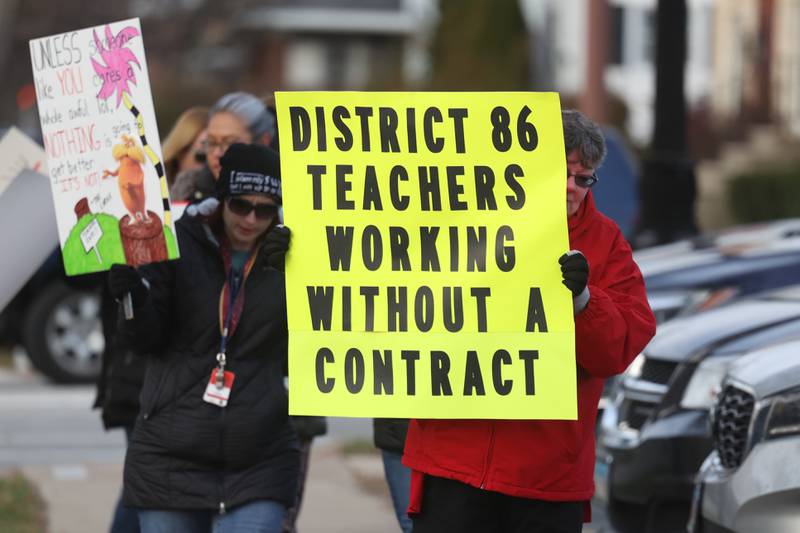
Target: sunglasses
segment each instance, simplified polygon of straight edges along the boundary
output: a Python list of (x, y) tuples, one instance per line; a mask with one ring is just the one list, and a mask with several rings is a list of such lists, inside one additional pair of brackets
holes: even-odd
[(575, 183), (578, 187), (585, 188), (590, 188), (594, 186), (599, 180), (599, 179), (594, 172), (590, 175), (585, 175), (571, 174), (569, 170), (567, 170), (567, 180), (570, 176), (574, 176)]
[(274, 204), (267, 204), (261, 203), (255, 204), (243, 199), (234, 197), (226, 199), (226, 203), (231, 212), (239, 216), (246, 217), (253, 211), (255, 212), (255, 218), (262, 220), (267, 220), (275, 216), (278, 211), (278, 206)]

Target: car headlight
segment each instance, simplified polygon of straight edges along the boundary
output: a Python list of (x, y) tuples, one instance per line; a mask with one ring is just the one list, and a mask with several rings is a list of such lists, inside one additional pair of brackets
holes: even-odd
[(769, 399), (771, 404), (767, 418), (765, 433), (765, 438), (770, 439), (793, 435), (800, 434), (800, 389), (793, 389), (791, 393), (779, 394)]
[(645, 361), (645, 357), (643, 353), (639, 353), (630, 364), (623, 375), (634, 378), (640, 378), (643, 366)]
[(712, 357), (701, 362), (690, 379), (682, 398), (680, 405), (686, 409), (709, 409), (713, 404), (714, 399), (720, 390), (721, 383), (732, 363), (740, 355)]

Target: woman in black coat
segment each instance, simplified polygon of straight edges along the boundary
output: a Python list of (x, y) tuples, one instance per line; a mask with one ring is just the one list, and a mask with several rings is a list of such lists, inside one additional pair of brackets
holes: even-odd
[(124, 477), (124, 502), (139, 509), (142, 532), (207, 532), (220, 527), (226, 531), (279, 532), (287, 507), (293, 503), (298, 469), (297, 438), (288, 420), (288, 404), (282, 377), (288, 350), (283, 261), (289, 240), (288, 230), (277, 225), (281, 199), (278, 155), (259, 145), (232, 145), (223, 158), (219, 187), (221, 202), (212, 199), (193, 207), (176, 224), (181, 259), (140, 268), (114, 265), (108, 283), (117, 299), (130, 292), (134, 301), (135, 319), (122, 322), (121, 331), (144, 353), (150, 353), (141, 399), (141, 407), (126, 458)]

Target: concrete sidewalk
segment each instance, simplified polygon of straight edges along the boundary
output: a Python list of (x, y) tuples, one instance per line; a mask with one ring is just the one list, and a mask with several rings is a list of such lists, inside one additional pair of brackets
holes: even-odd
[[(326, 439), (313, 447), (309, 475), (298, 525), (299, 533), (395, 533), (399, 531), (383, 477), (382, 465), (379, 454), (347, 456), (341, 454), (336, 442)], [(93, 464), (25, 466), (21, 469), (24, 475), (37, 485), (48, 507), (49, 533), (103, 533), (107, 531), (121, 486), (122, 464)]]
[[(18, 470), (37, 485), (48, 507), (49, 533), (107, 533), (122, 483), (122, 463), (125, 451), (123, 431), (104, 431), (97, 412), (91, 410), (95, 388), (88, 386), (54, 386), (35, 374), (0, 368), (0, 472)], [(383, 476), (382, 465), (379, 454), (344, 455), (339, 448), (344, 444), (371, 442), (372, 420), (330, 417), (328, 435), (315, 439), (304, 501), (298, 523), (299, 533), (399, 533)], [(595, 508), (595, 522), (584, 527), (584, 533), (614, 533), (607, 524), (603, 507), (598, 504)]]
[[(399, 531), (383, 476), (382, 463), (378, 454), (344, 456), (336, 443), (329, 440), (313, 447), (309, 476), (298, 524), (298, 533), (398, 533)], [(108, 531), (112, 513), (121, 487), (122, 464), (85, 464), (72, 466), (29, 466), (21, 468), (24, 475), (38, 486), (48, 506), (49, 533), (104, 533)], [(583, 533), (614, 533), (613, 529), (604, 524), (605, 517), (596, 516), (602, 520), (584, 525)]]
[(334, 445), (322, 445), (313, 447), (309, 476), (298, 522), (298, 532), (303, 533), (399, 533), (400, 529), (395, 516), (384, 477), (382, 462), (379, 454), (342, 456)]

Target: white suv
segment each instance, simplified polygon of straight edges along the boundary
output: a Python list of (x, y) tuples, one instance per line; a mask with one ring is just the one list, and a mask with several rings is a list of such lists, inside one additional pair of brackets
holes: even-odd
[(800, 531), (800, 340), (756, 351), (734, 363), (722, 385), (711, 419), (714, 449), (704, 463), (698, 475), (693, 501), (693, 510), (688, 531), (705, 533), (761, 531), (775, 533)]

